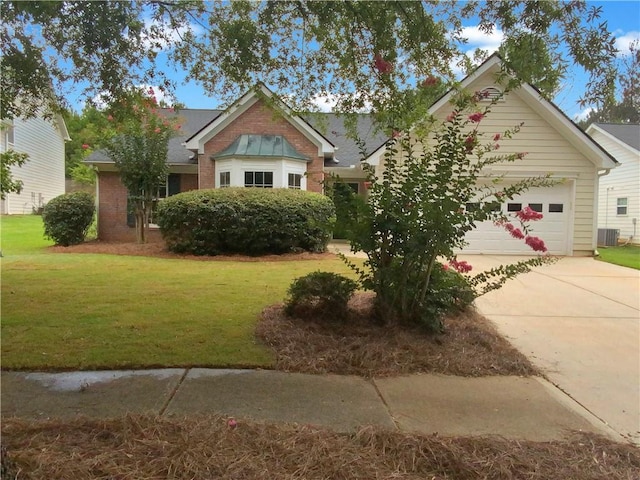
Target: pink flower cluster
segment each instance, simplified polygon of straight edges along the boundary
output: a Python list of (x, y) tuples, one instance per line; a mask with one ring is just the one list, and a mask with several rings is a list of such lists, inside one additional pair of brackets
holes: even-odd
[(395, 69), (392, 63), (386, 60), (377, 52), (374, 57), (374, 63), (375, 69), (379, 72), (383, 74), (391, 73)]
[[(454, 259), (450, 261), (450, 266), (452, 267), (457, 271), (461, 273), (466, 273), (471, 271), (472, 270), (472, 266), (465, 261), (458, 261)], [(448, 269), (447, 267), (445, 270)]]
[(526, 237), (525, 236), (522, 231), (518, 228), (517, 228), (512, 224), (508, 222), (507, 222), (503, 224), (504, 228), (509, 232), (511, 236), (517, 239), (523, 239)]
[(481, 121), (484, 117), (485, 116), (484, 114), (480, 112), (475, 112), (477, 113), (470, 114), (468, 117), (468, 119), (472, 122), (477, 123)]
[(527, 206), (515, 214), (522, 222), (529, 221), (535, 221), (539, 220), (543, 218), (543, 214), (535, 211), (528, 206)]
[(428, 76), (421, 84), (422, 88), (427, 88), (438, 84), (441, 81), (436, 77), (432, 76)]
[(543, 240), (538, 237), (528, 236), (525, 239), (525, 243), (535, 251), (542, 252), (547, 252), (547, 248)]

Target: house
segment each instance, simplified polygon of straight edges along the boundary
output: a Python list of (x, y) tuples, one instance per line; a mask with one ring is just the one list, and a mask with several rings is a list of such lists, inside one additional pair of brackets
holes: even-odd
[(35, 117), (27, 119), (5, 119), (1, 121), (0, 151), (12, 150), (30, 155), (28, 161), (20, 167), (11, 167), (12, 177), (23, 182), (22, 190), (19, 194), (15, 193), (7, 193), (5, 199), (0, 201), (0, 214), (29, 214), (39, 211), (50, 199), (65, 193), (65, 141), (70, 140), (65, 123), (60, 115), (56, 115), (53, 119), (49, 120), (41, 117)]
[[(504, 94), (506, 77), (499, 81), (502, 64), (501, 58), (495, 53), (460, 83), (461, 87), (471, 92), (485, 92), (487, 101), (498, 98), (490, 114), (478, 124), (478, 130), (491, 139), (495, 134), (524, 122), (520, 131), (510, 139), (500, 139), (500, 154), (528, 152), (523, 159), (513, 163), (496, 164), (484, 172), (482, 182), (489, 182), (502, 175), (505, 183), (550, 173), (559, 183), (552, 187), (534, 188), (502, 205), (503, 213), (510, 215), (528, 206), (544, 215), (543, 219), (532, 224), (533, 234), (542, 238), (552, 255), (592, 255), (596, 247), (596, 218), (599, 178), (617, 165), (615, 159), (588, 136), (552, 103), (544, 99), (533, 86), (526, 83)], [(520, 240), (512, 238), (504, 229), (496, 227), (491, 220), (479, 224), (466, 237), (468, 244), (463, 253), (476, 254), (533, 254), (532, 250)], [(429, 112), (443, 121), (453, 110), (450, 100), (455, 92), (451, 91), (432, 105)], [(378, 176), (383, 172), (385, 147), (374, 152), (366, 161), (375, 166)]]
[(613, 156), (620, 163), (619, 167), (600, 177), (598, 203), (598, 229), (612, 229), (619, 230), (619, 240), (640, 244), (640, 193), (640, 124), (621, 124), (593, 123), (587, 128), (586, 132)]
[[(360, 193), (364, 191), (365, 174), (359, 145), (349, 137), (342, 118), (331, 114), (316, 114), (304, 117), (295, 114), (263, 85), (259, 85), (223, 111), (186, 110), (180, 112), (186, 134), (170, 144), (169, 164), (171, 173), (160, 197), (187, 190), (239, 186), (298, 188), (318, 192), (323, 192), (323, 181), (331, 174), (336, 174)], [(551, 253), (561, 255), (591, 255), (596, 247), (596, 207), (599, 175), (616, 166), (616, 161), (551, 103), (545, 100), (533, 86), (525, 84), (501, 98), (494, 107), (492, 114), (480, 123), (479, 128), (494, 133), (524, 122), (521, 133), (502, 142), (502, 152), (530, 152), (523, 160), (515, 164), (496, 165), (484, 180), (489, 181), (500, 174), (510, 181), (551, 172), (560, 183), (554, 187), (532, 190), (503, 206), (509, 213), (528, 205), (544, 213), (544, 219), (535, 224), (535, 234), (544, 239)], [(102, 153), (96, 151), (87, 161), (98, 168), (98, 234), (103, 240), (133, 240), (133, 229), (127, 225), (127, 196), (112, 161)], [(485, 222), (467, 236), (470, 245), (465, 253), (512, 254), (531, 254), (529, 248), (489, 222)], [(369, 115), (358, 116), (357, 129), (364, 142), (364, 161), (382, 173), (384, 155), (389, 139), (376, 130)], [(462, 82), (463, 88), (500, 94), (503, 88), (496, 79), (501, 67), (501, 58), (495, 54)], [(450, 92), (431, 106), (431, 113), (443, 119), (451, 112)]]
[[(295, 114), (264, 85), (258, 85), (223, 111), (183, 109), (177, 112), (182, 134), (170, 140), (168, 157), (169, 175), (166, 184), (159, 193), (159, 199), (181, 192), (198, 189), (221, 188), (232, 186), (274, 188), (293, 188), (323, 193), (325, 179), (332, 174), (337, 174), (357, 192), (364, 192), (365, 175), (362, 169), (360, 147), (348, 134), (344, 119), (334, 114), (314, 113), (304, 117)], [(135, 237), (133, 220), (128, 210), (127, 191), (121, 182), (114, 162), (102, 151), (95, 151), (85, 161), (97, 169), (97, 186), (98, 238), (108, 241), (132, 241)], [(372, 152), (388, 139), (384, 134), (376, 130), (369, 115), (359, 116), (358, 135), (364, 142), (365, 152)], [(159, 238), (158, 230), (150, 232), (150, 238)]]

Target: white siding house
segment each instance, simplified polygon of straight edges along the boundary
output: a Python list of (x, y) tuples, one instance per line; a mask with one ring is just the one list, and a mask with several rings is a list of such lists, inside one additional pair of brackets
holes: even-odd
[[(572, 122), (556, 107), (544, 98), (531, 85), (524, 83), (518, 88), (507, 93), (492, 107), (492, 111), (477, 124), (478, 131), (485, 134), (485, 139), (491, 139), (495, 134), (523, 123), (521, 130), (511, 138), (500, 139), (500, 154), (527, 152), (524, 158), (513, 163), (495, 164), (482, 181), (488, 182), (502, 175), (506, 182), (548, 174), (559, 183), (555, 186), (533, 189), (501, 206), (506, 214), (528, 206), (542, 213), (545, 217), (533, 225), (534, 233), (545, 241), (552, 255), (592, 255), (596, 247), (596, 205), (599, 174), (617, 166), (615, 160)], [(489, 221), (479, 225), (465, 237), (468, 243), (463, 253), (482, 254), (533, 254), (532, 250), (523, 242), (514, 239), (506, 232)], [(497, 79), (501, 71), (502, 60), (495, 54), (461, 82), (462, 88), (472, 93), (483, 91), (501, 93), (504, 89)], [(452, 91), (432, 105), (429, 112), (443, 121), (455, 108), (451, 103)], [(377, 175), (381, 177), (384, 149), (381, 148), (368, 158), (367, 162), (376, 166)]]
[(598, 207), (598, 229), (619, 229), (619, 240), (640, 244), (640, 185), (640, 125), (593, 123), (585, 131), (617, 160), (620, 165), (606, 175), (600, 177)]
[(64, 121), (59, 115), (50, 121), (37, 117), (24, 120), (20, 119), (2, 120), (2, 127), (0, 139), (0, 151), (12, 150), (30, 155), (28, 160), (22, 167), (12, 167), (12, 177), (23, 182), (21, 194), (8, 193), (5, 199), (1, 201), (0, 214), (30, 214), (41, 207), (54, 197), (65, 193), (65, 141), (70, 140)]

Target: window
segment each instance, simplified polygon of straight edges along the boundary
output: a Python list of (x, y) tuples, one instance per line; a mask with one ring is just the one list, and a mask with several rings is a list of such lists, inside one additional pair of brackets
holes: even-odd
[[(153, 203), (149, 220), (149, 224), (156, 227), (156, 221), (155, 217), (158, 203), (168, 197), (180, 193), (180, 174), (169, 174), (165, 183), (159, 186)], [(127, 202), (127, 224), (131, 227), (135, 226), (135, 217), (133, 209), (133, 201), (132, 203), (128, 197)]]
[(288, 176), (288, 188), (291, 189), (301, 189), (301, 180), (302, 176), (301, 174), (297, 174), (289, 173)]
[(258, 172), (247, 171), (245, 174), (245, 180), (244, 185), (245, 187), (268, 188), (273, 188), (273, 172)]
[(507, 206), (507, 211), (510, 212), (518, 212), (522, 210), (522, 204), (520, 203), (508, 203)]
[(221, 188), (225, 188), (230, 187), (230, 172), (220, 172), (219, 175), (219, 187)]
[(549, 203), (548, 209), (549, 213), (562, 213), (563, 211), (563, 204), (559, 203), (551, 203), (550, 205)]
[(500, 202), (495, 201), (493, 202), (488, 202), (484, 205), (488, 206), (489, 212), (500, 212), (501, 210), (501, 206)]
[(619, 215), (627, 215), (627, 210), (628, 202), (626, 197), (622, 198), (617, 198), (617, 209), (616, 214)]
[(479, 210), (480, 206), (480, 204), (476, 202), (471, 202), (473, 203), (466, 203), (465, 208), (467, 212), (473, 212)]
[(528, 205), (533, 211), (538, 212), (543, 212), (543, 204), (541, 203), (529, 203)]
[(14, 127), (13, 120), (3, 120), (1, 128), (2, 128), (2, 133), (3, 137), (2, 138), (5, 150), (12, 148), (14, 144)]

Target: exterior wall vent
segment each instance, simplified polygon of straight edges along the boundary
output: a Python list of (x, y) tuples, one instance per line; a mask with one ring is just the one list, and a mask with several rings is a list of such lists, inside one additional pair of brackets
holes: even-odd
[(483, 95), (483, 100), (485, 101), (489, 101), (504, 100), (503, 94), (501, 90), (495, 87), (486, 87), (481, 91)]

